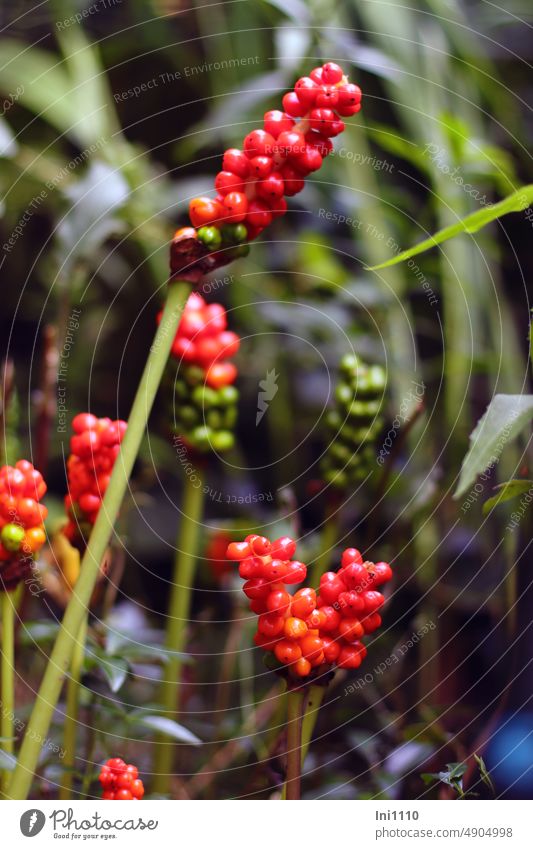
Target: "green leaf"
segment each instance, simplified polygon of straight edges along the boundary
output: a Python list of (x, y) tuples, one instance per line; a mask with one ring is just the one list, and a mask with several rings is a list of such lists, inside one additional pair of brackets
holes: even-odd
[(500, 394), (494, 396), (482, 418), (480, 419), (470, 437), (470, 447), (463, 461), (458, 486), (453, 499), (457, 499), (466, 492), (479, 475), (498, 460), (505, 444), (514, 438), (533, 417), (533, 395), (508, 395)]
[(201, 741), (196, 735), (180, 724), (166, 717), (154, 715), (138, 717), (135, 720), (140, 724), (160, 733), (170, 737), (180, 742), (192, 745), (201, 745)]
[(129, 665), (127, 661), (121, 658), (117, 657), (106, 658), (101, 656), (98, 660), (98, 666), (103, 673), (107, 681), (112, 692), (114, 693), (118, 692), (125, 682), (129, 671)]
[(8, 771), (13, 771), (17, 764), (17, 760), (15, 756), (1, 749), (0, 750), (0, 769)]
[(386, 262), (371, 267), (367, 270), (377, 270), (398, 264), (462, 233), (475, 233), (491, 222), (509, 213), (522, 211), (528, 208), (533, 201), (533, 185), (530, 184), (519, 189), (498, 203), (488, 205), (453, 224), (442, 229), (417, 245), (401, 252)]
[(474, 753), (474, 758), (478, 766), (480, 774), (481, 779), (483, 782), (489, 789), (493, 793), (495, 793), (495, 789), (489, 773), (487, 769), (484, 761), (482, 757)]
[(2, 45), (2, 65), (0, 71), (0, 90), (6, 94), (16, 90), (17, 86), (24, 90), (18, 100), (28, 109), (82, 146), (89, 144), (103, 135), (100, 113), (89, 115), (86, 110), (85, 103), (73, 86), (64, 65), (59, 62), (56, 55), (13, 39), (4, 39)]
[(494, 496), (488, 499), (483, 505), (483, 515), (487, 515), (492, 509), (500, 504), (515, 498), (524, 493), (533, 490), (533, 480), (515, 479), (505, 482), (497, 487), (498, 493)]
[(436, 773), (424, 773), (420, 776), (424, 782), (428, 784), (434, 781), (439, 781), (453, 788), (461, 795), (463, 795), (463, 787), (462, 780), (467, 768), (467, 764), (463, 762), (453, 762), (446, 765), (446, 769)]

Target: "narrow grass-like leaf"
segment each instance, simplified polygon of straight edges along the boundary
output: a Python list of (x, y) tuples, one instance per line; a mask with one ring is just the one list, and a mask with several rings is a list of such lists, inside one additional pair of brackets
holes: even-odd
[(472, 234), (478, 231), (488, 224), (509, 213), (522, 211), (528, 208), (533, 201), (533, 185), (530, 184), (519, 189), (500, 202), (487, 206), (469, 215), (457, 222), (438, 231), (427, 239), (412, 247), (401, 252), (391, 259), (375, 266), (371, 266), (368, 270), (377, 270), (398, 264), (430, 249), (462, 233)]

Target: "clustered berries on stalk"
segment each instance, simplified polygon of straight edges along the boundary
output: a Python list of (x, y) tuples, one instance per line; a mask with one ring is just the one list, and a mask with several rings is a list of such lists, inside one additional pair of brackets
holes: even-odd
[(359, 551), (351, 548), (344, 551), (340, 569), (336, 572), (327, 572), (321, 577), (319, 592), (306, 586), (292, 594), (288, 592), (287, 585), (297, 584), (306, 579), (307, 569), (303, 563), (291, 559), (296, 551), (296, 543), (290, 537), (283, 537), (272, 542), (262, 536), (251, 534), (242, 542), (230, 543), (227, 552), (228, 559), (239, 562), (239, 575), (246, 580), (242, 590), (250, 600), (250, 609), (258, 615), (258, 629), (254, 639), (255, 644), (273, 653), (279, 665), (294, 679), (308, 678), (312, 674), (321, 674), (333, 665), (342, 668), (357, 668), (368, 652), (361, 640), (380, 626), (381, 618), (378, 612), (385, 600), (378, 588), (391, 579), (392, 571), (389, 564), (364, 561)]
[(132, 764), (127, 764), (120, 758), (111, 758), (101, 768), (99, 780), (103, 789), (102, 799), (107, 800), (141, 800), (145, 794), (143, 783), (138, 777), (139, 773), (137, 767)]
[(63, 532), (72, 543), (80, 542), (88, 536), (98, 514), (105, 493), (109, 484), (114, 464), (120, 450), (120, 444), (128, 427), (125, 421), (106, 418), (98, 418), (89, 413), (79, 413), (72, 421), (73, 435), (70, 442), (71, 454), (67, 461), (68, 491), (64, 501), (69, 520)]
[(231, 147), (224, 153), (222, 167), (215, 180), (216, 197), (201, 196), (190, 200), (189, 211), (192, 227), (183, 227), (175, 233), (171, 253), (171, 269), (173, 273), (190, 268), (193, 260), (199, 261), (204, 271), (225, 263), (247, 251), (246, 243), (254, 239), (276, 218), (283, 215), (287, 209), (286, 198), (297, 194), (303, 189), (306, 176), (320, 168), (324, 159), (333, 149), (332, 139), (346, 129), (341, 117), (349, 117), (360, 111), (362, 94), (359, 87), (350, 82), (337, 63), (328, 62), (297, 81), (293, 91), (284, 95), (282, 102), (284, 111), (272, 110), (265, 113), (263, 129), (254, 130), (245, 137), (242, 150)]
[(237, 353), (240, 343), (237, 334), (227, 329), (226, 309), (219, 303), (207, 304), (199, 294), (193, 293), (189, 297), (172, 346), (172, 354), (179, 360), (178, 375), (174, 383), (175, 409), (175, 425), (177, 433), (198, 452), (213, 450), (220, 452), (226, 451), (233, 447), (234, 437), (232, 430), (236, 422), (239, 393), (233, 384), (237, 376), (237, 367), (228, 359)]
[(31, 572), (31, 565), (34, 557), (45, 543), (46, 537), (43, 523), (47, 515), (47, 508), (39, 503), (46, 492), (47, 487), (40, 472), (27, 460), (19, 460), (14, 467), (5, 464), (0, 470), (0, 573), (1, 589), (12, 590)]
[(383, 418), (380, 414), (383, 404), (386, 381), (385, 369), (378, 365), (367, 366), (355, 354), (346, 354), (341, 361), (340, 366), (342, 377), (335, 390), (335, 408), (329, 412), (326, 419), (329, 436), (329, 443), (321, 463), (321, 471), (323, 480), (334, 487), (341, 490), (364, 479), (375, 461), (375, 446), (376, 440), (383, 426)]

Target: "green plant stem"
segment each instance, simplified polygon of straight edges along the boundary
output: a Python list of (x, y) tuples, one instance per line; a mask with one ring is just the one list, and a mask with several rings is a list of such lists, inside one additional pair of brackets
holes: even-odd
[[(1, 735), (4, 739), (1, 746), (7, 753), (12, 754), (14, 750), (14, 710), (15, 706), (14, 689), (14, 642), (15, 620), (15, 604), (13, 596), (10, 592), (4, 591), (1, 594), (2, 635), (1, 691)], [(1, 790), (6, 791), (11, 775), (6, 769), (2, 774)]]
[(70, 668), (70, 672), (67, 687), (66, 709), (63, 740), (65, 772), (59, 794), (59, 799), (64, 801), (72, 799), (73, 773), (76, 756), (76, 751), (81, 674), (83, 666), (88, 623), (87, 614), (83, 620), (74, 648)]
[(302, 687), (297, 689), (289, 689), (287, 695), (287, 766), (285, 792), (285, 799), (290, 800), (300, 800), (302, 750), (302, 710), (305, 691)]
[[(164, 716), (171, 719), (179, 709), (179, 702), (182, 666), (182, 653), (185, 646), (187, 627), (190, 611), (200, 528), (203, 512), (204, 488), (200, 473), (197, 469), (194, 481), (185, 475), (182, 516), (177, 543), (172, 586), (169, 606), (165, 645), (170, 657), (165, 666), (160, 698)], [(154, 762), (154, 792), (164, 794), (169, 792), (172, 774), (175, 745), (174, 740), (159, 734), (156, 738), (156, 752)]]
[(319, 711), (327, 688), (327, 684), (312, 684), (306, 692), (303, 708), (301, 751), (301, 763), (303, 767), (309, 748), (318, 717)]
[(27, 799), (42, 743), (46, 738), (83, 619), (86, 614), (105, 550), (113, 530), (114, 525), (144, 433), (175, 335), (190, 289), (189, 282), (180, 281), (170, 284), (162, 318), (149, 353), (129, 418), (128, 427), (112, 472), (112, 476), (94, 526), (82, 561), (79, 579), (66, 611), (29, 721), (16, 768), (8, 789), (9, 797), (18, 800)]
[(321, 576), (326, 570), (333, 557), (334, 550), (338, 542), (340, 523), (340, 511), (337, 507), (336, 511), (329, 511), (326, 517), (320, 539), (320, 551), (311, 568), (309, 585), (316, 589), (319, 585)]

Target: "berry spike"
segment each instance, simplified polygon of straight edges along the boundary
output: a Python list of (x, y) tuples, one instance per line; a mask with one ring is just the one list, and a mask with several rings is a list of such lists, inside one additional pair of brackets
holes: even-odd
[(139, 773), (137, 767), (132, 764), (127, 764), (120, 758), (111, 758), (102, 765), (99, 776), (99, 780), (103, 791), (102, 798), (105, 800), (141, 800), (145, 793), (143, 782), (138, 778)]
[(388, 563), (364, 561), (358, 549), (350, 548), (343, 552), (340, 570), (326, 573), (321, 578), (319, 591), (304, 586), (291, 595), (287, 586), (304, 582), (307, 569), (303, 563), (292, 559), (296, 552), (296, 543), (287, 536), (272, 542), (253, 533), (243, 541), (230, 543), (227, 550), (227, 559), (239, 562), (239, 576), (245, 580), (243, 591), (250, 601), (250, 609), (258, 615), (258, 629), (254, 639), (256, 645), (272, 653), (268, 663), (280, 673), (294, 682), (320, 676), (334, 668), (358, 668), (368, 652), (361, 638), (374, 632), (382, 624), (379, 611), (386, 600), (378, 589), (392, 578), (392, 571)]
[(28, 460), (19, 460), (14, 467), (6, 465), (0, 469), (0, 589), (8, 591), (15, 589), (17, 585), (31, 574), (33, 560), (45, 543), (46, 537), (43, 523), (47, 515), (47, 508), (40, 502), (46, 492), (47, 488), (42, 476)]
[(171, 274), (195, 283), (205, 274), (248, 252), (248, 243), (257, 237), (275, 218), (283, 215), (287, 209), (286, 197), (290, 197), (303, 190), (305, 177), (320, 168), (324, 159), (333, 149), (332, 139), (346, 129), (342, 118), (354, 115), (361, 109), (361, 89), (351, 82), (336, 63), (328, 62), (297, 81), (293, 91), (285, 94), (282, 100), (283, 110), (271, 110), (265, 113), (263, 129), (252, 130), (244, 139), (242, 149), (230, 148), (224, 154), (222, 168), (215, 178), (215, 195), (192, 198), (188, 207), (191, 225), (176, 231), (171, 247)]
[(98, 418), (89, 413), (80, 413), (74, 417), (72, 423), (73, 435), (70, 443), (71, 453), (67, 461), (68, 491), (64, 501), (69, 520), (63, 532), (72, 544), (83, 548), (92, 526), (96, 520), (105, 492), (110, 481), (111, 473), (127, 428), (127, 422), (119, 420), (113, 421), (108, 418)]

